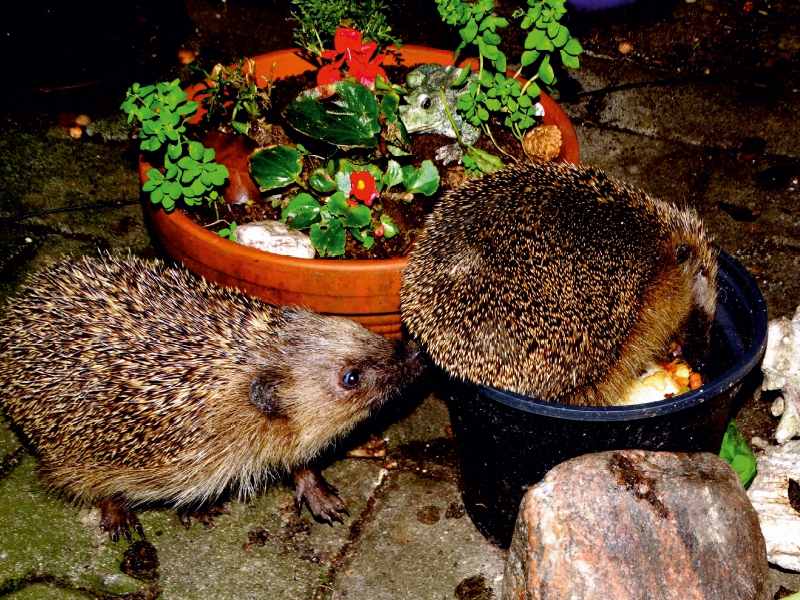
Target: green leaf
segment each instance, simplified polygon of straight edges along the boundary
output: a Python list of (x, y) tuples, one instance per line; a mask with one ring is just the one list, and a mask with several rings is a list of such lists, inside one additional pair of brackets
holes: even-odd
[(339, 256), (344, 254), (345, 243), (346, 239), (346, 232), (339, 220), (334, 220), (329, 223), (325, 229), (319, 224), (314, 224), (311, 228), (309, 234), (312, 244), (317, 250), (322, 258), (326, 255), (335, 256)]
[(497, 71), (501, 72), (505, 72), (507, 68), (507, 62), (505, 54), (502, 51), (498, 51), (498, 57), (493, 61), (493, 65)]
[(479, 170), (484, 173), (490, 173), (501, 170), (505, 167), (500, 158), (487, 152), (478, 149), (472, 146), (468, 146), (466, 150), (467, 155), (471, 158), (474, 163)]
[(439, 173), (435, 166), (431, 160), (424, 160), (419, 169), (411, 169), (410, 171), (405, 168), (403, 170), (403, 182), (407, 190), (412, 193), (420, 193), (429, 196), (436, 192), (439, 186), (440, 180)]
[(579, 68), (579, 59), (577, 56), (573, 56), (561, 49), (560, 54), (563, 65), (567, 67), (576, 69)]
[(552, 84), (555, 76), (551, 65), (549, 59), (549, 55), (545, 56), (540, 65), (538, 70), (538, 74), (541, 80), (547, 85)]
[(231, 126), (239, 133), (246, 136), (250, 128), (250, 123), (245, 123), (238, 121), (231, 120)]
[(207, 188), (199, 178), (193, 181), (191, 185), (192, 190), (196, 196), (200, 196), (204, 194)]
[(756, 459), (746, 440), (739, 431), (735, 421), (732, 418), (724, 435), (720, 452), (720, 456), (730, 464), (734, 470), (738, 473), (743, 485), (746, 489), (750, 486), (757, 473), (757, 466)]
[(330, 214), (336, 216), (346, 216), (350, 207), (347, 202), (347, 196), (341, 192), (338, 192), (331, 196), (326, 205), (326, 207)]
[(295, 182), (303, 169), (302, 154), (294, 148), (282, 145), (278, 145), (270, 148), (258, 149), (254, 151), (249, 160), (250, 164), (250, 171), (261, 191), (265, 191), (283, 187)]
[(204, 163), (209, 163), (213, 161), (215, 157), (215, 150), (212, 148), (205, 148), (202, 159), (203, 164)]
[(470, 59), (468, 63), (463, 67), (462, 66), (461, 71), (458, 76), (449, 86), (453, 88), (457, 88), (461, 86), (465, 83), (471, 72), (472, 59)]
[(322, 140), (346, 150), (352, 148), (361, 147), (368, 148), (376, 146), (381, 127), (379, 119), (380, 107), (371, 90), (362, 84), (348, 81), (340, 81), (302, 92), (282, 113), (292, 127), (311, 137)]
[(399, 232), (399, 228), (392, 220), (389, 216), (385, 214), (381, 214), (380, 221), (384, 228), (384, 237), (388, 239), (394, 236)]
[(169, 144), (167, 152), (167, 156), (173, 160), (177, 160), (181, 156), (182, 148), (180, 144)]
[(403, 175), (401, 167), (397, 161), (389, 160), (386, 173), (382, 177), (381, 179), (388, 188), (397, 185), (403, 181)]
[(337, 188), (336, 184), (324, 168), (320, 167), (313, 171), (308, 180), (309, 185), (317, 191), (321, 193), (328, 193), (332, 192)]
[(490, 60), (494, 60), (497, 58), (499, 51), (496, 45), (490, 45), (485, 43), (482, 38), (479, 38), (478, 43), (479, 48), (479, 52), (484, 56)]
[(189, 156), (184, 156), (178, 161), (177, 165), (183, 169), (194, 169), (199, 167), (201, 164)]
[(320, 212), (323, 207), (319, 202), (310, 195), (306, 193), (300, 193), (291, 200), (289, 204), (282, 212), (281, 219), (288, 224), (291, 229), (304, 229), (321, 220)]
[(352, 207), (348, 207), (347, 215), (342, 222), (345, 227), (358, 229), (366, 226), (371, 222), (372, 212), (366, 205), (360, 204), (358, 206)]
[(496, 99), (490, 99), (492, 98), (485, 100), (485, 104), (488, 109), (492, 111), (499, 111), (502, 105), (500, 101)]
[[(194, 141), (190, 141), (188, 144), (188, 149), (189, 157), (196, 161), (200, 161), (203, 157), (205, 152), (205, 148), (200, 142)], [(184, 168), (187, 168), (183, 165), (180, 165)]]
[(556, 36), (551, 38), (553, 43), (556, 48), (560, 48), (566, 44), (570, 38), (569, 30), (565, 27), (561, 26)]
[(500, 36), (487, 29), (482, 35), (482, 40), (488, 45), (496, 46), (500, 44), (502, 40)]
[(526, 37), (524, 44), (524, 48), (527, 50), (531, 50), (537, 47), (543, 38), (544, 36), (544, 31), (537, 29), (533, 29)]
[(478, 32), (478, 24), (475, 20), (471, 18), (467, 24), (459, 32), (462, 39), (465, 43), (471, 43), (475, 38)]
[(559, 31), (562, 27), (558, 22), (554, 21), (548, 25), (547, 30), (547, 34), (550, 39), (554, 39), (558, 35)]
[(571, 38), (564, 47), (564, 51), (569, 54), (573, 56), (578, 56), (583, 50), (579, 41), (575, 38)]
[(157, 204), (161, 202), (164, 196), (164, 192), (159, 189), (154, 189), (150, 195), (151, 202), (154, 204)]
[(187, 116), (187, 118), (194, 114), (199, 106), (197, 102), (193, 101), (188, 101), (181, 105), (176, 108), (176, 113), (180, 115)]
[(530, 50), (523, 53), (521, 57), (521, 63), (523, 67), (528, 66), (536, 61), (540, 55), (539, 51), (535, 50)]
[[(228, 178), (227, 168), (224, 172), (221, 168), (208, 174), (213, 185), (217, 186), (221, 186), (225, 184), (225, 180)], [(219, 166), (224, 167), (224, 164)]]
[(388, 93), (384, 95), (380, 105), (381, 114), (386, 117), (388, 122), (394, 122), (397, 118), (397, 111), (399, 104), (399, 95), (392, 93)]
[(170, 183), (169, 190), (169, 195), (173, 200), (177, 200), (179, 198), (183, 195), (183, 190), (181, 185), (178, 181), (174, 181)]

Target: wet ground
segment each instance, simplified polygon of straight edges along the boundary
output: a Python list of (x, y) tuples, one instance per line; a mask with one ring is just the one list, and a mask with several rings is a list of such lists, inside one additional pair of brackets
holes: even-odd
[[(293, 511), (291, 487), (277, 483), (249, 502), (232, 501), (212, 532), (198, 525), (186, 531), (170, 511), (150, 510), (140, 514), (151, 546), (111, 543), (97, 528), (98, 512), (48, 495), (36, 478), (36, 461), (0, 421), (0, 595), (15, 599), (128, 598), (189, 598), (486, 599), (500, 596), (504, 552), (485, 542), (462, 510), (447, 406), (433, 394), (422, 403), (369, 423), (357, 441), (372, 433), (386, 439), (387, 457), (369, 460), (344, 457), (349, 441), (329, 457), (325, 474), (347, 501), (351, 516), (332, 528)], [(572, 15), (568, 25), (585, 47), (580, 70), (562, 74), (560, 102), (577, 127), (583, 164), (594, 164), (654, 195), (696, 208), (719, 245), (751, 271), (763, 291), (771, 318), (794, 313), (800, 294), (800, 3), (707, 0), (662, 2), (656, 10), (643, 1), (613, 12)], [(27, 64), (24, 76), (8, 71), (0, 105), (0, 293), (7, 298), (27, 273), (45, 268), (63, 254), (94, 253), (99, 248), (150, 256), (156, 254), (143, 221), (134, 153), (117, 110), (128, 84), (188, 75), (176, 59), (180, 43), (211, 63), (291, 46), (288, 2), (188, 0), (181, 2), (138, 3), (136, 11), (97, 16), (79, 3), (11, 25), (3, 34), (29, 43), (5, 46), (11, 64)], [(413, 0), (397, 11), (396, 31), (406, 42), (453, 48), (454, 36), (439, 22), (434, 3)], [(776, 424), (765, 401), (746, 396), (736, 418), (745, 434), (769, 439)], [(70, 115), (89, 114), (95, 125), (79, 140), (71, 138), (64, 126)], [(800, 589), (800, 578), (773, 569), (774, 588)], [(93, 86), (39, 91), (19, 88), (49, 88), (92, 80)]]

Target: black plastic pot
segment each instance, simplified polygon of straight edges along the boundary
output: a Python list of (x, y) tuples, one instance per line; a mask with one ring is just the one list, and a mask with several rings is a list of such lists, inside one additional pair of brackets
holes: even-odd
[(476, 526), (491, 542), (502, 547), (509, 546), (519, 504), (526, 489), (541, 479), (555, 465), (583, 454), (616, 449), (640, 449), (683, 452), (704, 451), (718, 453), (729, 420), (732, 400), (745, 376), (759, 363), (766, 346), (767, 318), (765, 302), (755, 282), (741, 265), (720, 250), (718, 284), (719, 288), (717, 314), (712, 330), (712, 353), (703, 371), (715, 376), (711, 382), (696, 390), (668, 400), (630, 406), (605, 408), (572, 406), (542, 401), (497, 389), (452, 381), (450, 408), (454, 432), (460, 449), (462, 494), (468, 512)]

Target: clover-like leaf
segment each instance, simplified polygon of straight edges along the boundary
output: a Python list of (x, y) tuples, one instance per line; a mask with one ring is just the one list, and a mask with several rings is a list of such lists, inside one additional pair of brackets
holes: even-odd
[(282, 145), (254, 150), (249, 159), (250, 171), (261, 191), (265, 191), (284, 187), (296, 181), (303, 169), (302, 154), (294, 148)]

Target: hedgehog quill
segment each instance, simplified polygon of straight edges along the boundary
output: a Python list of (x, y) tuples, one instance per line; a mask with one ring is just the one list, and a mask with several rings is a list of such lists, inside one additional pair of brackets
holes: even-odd
[(42, 476), (52, 488), (71, 498), (101, 506), (101, 526), (115, 542), (121, 535), (130, 540), (130, 528), (145, 536), (132, 508), (153, 503), (177, 507), (185, 525), (191, 522), (190, 515), (208, 521), (221, 494), (234, 489), (244, 498), (288, 471), (294, 475), (298, 508), (304, 500), (317, 518), (331, 522), (347, 511), (336, 490), (308, 465), (319, 452), (411, 382), (422, 370), (416, 343), (385, 339), (346, 319), (319, 315), (304, 309), (271, 306), (241, 294), (217, 288), (181, 269), (167, 268), (163, 263), (106, 258), (63, 263), (34, 277), (19, 296), (10, 301), (0, 325), (0, 403), (40, 458)]
[(710, 329), (716, 310), (717, 255), (697, 216), (612, 179), (599, 169), (551, 163), (512, 167), (468, 183), (446, 194), (432, 213), (410, 257), (401, 288), (401, 312), (407, 329), (421, 340), (435, 363), (451, 376), (545, 400), (568, 404), (604, 406), (620, 404), (631, 384), (652, 362), (663, 359), (675, 344), (688, 362), (696, 364), (708, 354)]

